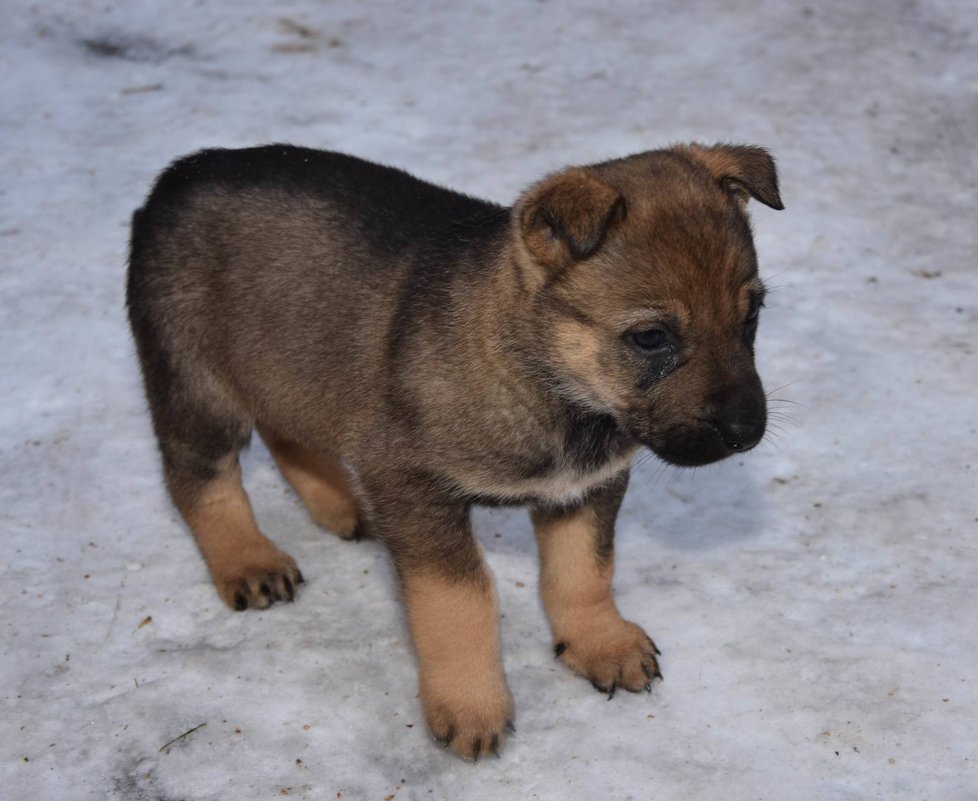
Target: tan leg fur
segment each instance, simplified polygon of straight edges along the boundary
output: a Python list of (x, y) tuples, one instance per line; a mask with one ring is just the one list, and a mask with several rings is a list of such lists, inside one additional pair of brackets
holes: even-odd
[(282, 473), (306, 505), (314, 522), (344, 539), (357, 539), (360, 535), (358, 506), (349, 473), (338, 461), (326, 455), (317, 454), (292, 442), (275, 437), (262, 430), (262, 436)]
[(653, 642), (639, 626), (623, 619), (616, 607), (611, 592), (613, 562), (610, 554), (603, 560), (598, 550), (599, 524), (594, 508), (584, 506), (561, 516), (547, 516), (535, 513), (533, 519), (540, 552), (541, 566), (540, 590), (552, 630), (555, 653), (574, 671), (590, 680), (596, 688), (612, 695), (619, 686), (630, 691), (650, 690), (650, 682), (661, 675), (655, 656), (658, 652)]
[(233, 609), (265, 608), (275, 601), (293, 601), (295, 588), (303, 579), (293, 559), (281, 550), (258, 530), (247, 495), (241, 484), (241, 472), (236, 457), (233, 463), (224, 465), (218, 477), (209, 483), (184, 515), (203, 554), (218, 592), (223, 600)]
[(491, 576), (487, 572), (482, 582), (460, 581), (433, 573), (417, 573), (404, 579), (403, 586), (410, 624), (419, 663), (420, 695), (428, 725), (435, 738), (464, 758), (477, 759), (482, 755), (497, 754), (508, 731), (512, 731), (513, 701), (503, 673), (498, 626), (498, 606)]

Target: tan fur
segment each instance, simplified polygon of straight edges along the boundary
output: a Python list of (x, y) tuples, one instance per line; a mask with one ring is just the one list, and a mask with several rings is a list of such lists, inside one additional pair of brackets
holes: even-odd
[(572, 319), (561, 321), (554, 327), (554, 350), (558, 353), (569, 374), (578, 378), (573, 388), (578, 400), (588, 407), (600, 409), (624, 410), (626, 403), (615, 383), (605, 380), (606, 369), (602, 363), (602, 346), (599, 334), (593, 326)]
[(661, 675), (654, 655), (655, 645), (638, 625), (622, 619), (611, 594), (611, 583), (614, 570), (612, 557), (603, 560), (597, 557), (600, 524), (594, 508), (585, 506), (569, 514), (550, 518), (534, 515), (535, 530), (541, 559), (540, 591), (551, 626), (554, 645), (561, 659), (576, 672), (588, 678), (598, 687), (612, 693), (618, 686), (634, 692), (645, 688), (652, 679)]
[(502, 743), (513, 717), (513, 702), (502, 668), (498, 623), (498, 605), (491, 575), (486, 570), (479, 579), (462, 581), (436, 573), (422, 572), (404, 578), (403, 592), (418, 660), (420, 696), (429, 728), (433, 735), (461, 757), (477, 759), (482, 755), (496, 752)]
[(242, 608), (246, 605), (263, 609), (276, 600), (293, 600), (296, 585), (303, 580), (294, 560), (279, 549), (259, 531), (247, 496), (241, 484), (241, 469), (235, 459), (234, 464), (225, 464), (219, 476), (208, 484), (193, 504), (184, 514), (207, 564), (219, 595), (231, 608)]
[(335, 459), (326, 454), (313, 452), (293, 442), (277, 437), (264, 430), (260, 432), (282, 473), (306, 505), (314, 521), (344, 539), (357, 537), (359, 520), (358, 506), (351, 478), (348, 471)]

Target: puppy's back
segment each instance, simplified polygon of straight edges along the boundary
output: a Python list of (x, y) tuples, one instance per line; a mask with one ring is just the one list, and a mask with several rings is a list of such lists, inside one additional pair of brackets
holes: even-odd
[(294, 212), (303, 206), (318, 210), (323, 216), (322, 222), (350, 226), (358, 237), (378, 252), (393, 255), (425, 245), (434, 246), (446, 238), (465, 238), (484, 234), (487, 225), (506, 216), (501, 207), (418, 179), (403, 171), (342, 154), (287, 145), (272, 145), (238, 150), (222, 149), (204, 150), (178, 160), (161, 174), (139, 216), (148, 223), (172, 222), (190, 200), (204, 196), (220, 196), (230, 210), (237, 201), (257, 200), (261, 212)]
[[(391, 329), (411, 306), (411, 316), (440, 313), (453, 291), (443, 291), (483, 268), (490, 241), (507, 229), (509, 210), (418, 180), (403, 171), (340, 154), (281, 145), (239, 150), (205, 150), (176, 161), (161, 174), (143, 207), (134, 214), (127, 295), (133, 328), (165, 353), (169, 364), (195, 360), (192, 369), (209, 371), (248, 401), (256, 417), (273, 408), (309, 403), (310, 397), (329, 407), (338, 420), (348, 417), (342, 410), (368, 404), (381, 390)], [(297, 410), (296, 419), (317, 416), (312, 408)]]

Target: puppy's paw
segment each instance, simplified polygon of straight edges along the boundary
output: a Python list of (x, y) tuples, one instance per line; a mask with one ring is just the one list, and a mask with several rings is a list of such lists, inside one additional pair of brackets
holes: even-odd
[(422, 692), (422, 700), (428, 727), (435, 739), (445, 748), (451, 748), (457, 756), (476, 762), (481, 757), (490, 755), (498, 757), (507, 735), (516, 731), (513, 725), (513, 700), (503, 678), (491, 686), (479, 690), (465, 686), (464, 682), (458, 682), (455, 687), (428, 688)]
[(595, 689), (612, 697), (619, 688), (634, 692), (645, 690), (650, 692), (653, 680), (662, 680), (662, 674), (656, 658), (660, 653), (648, 635), (636, 624), (619, 619), (580, 628), (556, 639), (554, 649), (555, 655), (577, 673), (590, 680)]
[(304, 583), (304, 579), (295, 562), (289, 555), (272, 546), (267, 548), (248, 549), (232, 563), (225, 563), (212, 567), (212, 573), (217, 590), (223, 601), (234, 610), (241, 611), (251, 608), (264, 609), (276, 602), (292, 602), (295, 598), (298, 585)]

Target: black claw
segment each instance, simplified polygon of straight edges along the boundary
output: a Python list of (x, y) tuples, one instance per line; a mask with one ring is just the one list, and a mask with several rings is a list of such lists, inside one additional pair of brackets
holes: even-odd
[(473, 762), (477, 762), (481, 753), (482, 743), (481, 738), (476, 738), (473, 744)]
[(351, 533), (350, 538), (353, 541), (358, 542), (362, 540), (364, 536), (364, 532), (361, 523), (358, 522)]
[(236, 611), (245, 611), (248, 607), (248, 603), (247, 599), (243, 593), (237, 592), (234, 597), (234, 607)]
[(499, 739), (498, 734), (493, 734), (491, 739), (489, 751), (499, 760), (500, 757), (498, 750), (498, 743)]
[(554, 657), (557, 658), (561, 656), (565, 651), (567, 646), (565, 642), (561, 641), (556, 644), (554, 648)]
[(646, 692), (651, 694), (652, 690), (651, 683), (646, 683), (648, 684), (644, 685), (644, 689)]
[(286, 599), (290, 602), (294, 601), (295, 593), (294, 587), (291, 579), (286, 575), (283, 580), (284, 581), (285, 589)]
[(506, 721), (506, 728), (509, 733), (514, 734), (516, 733), (516, 729), (512, 720)]
[(271, 589), (267, 583), (263, 582), (260, 586), (260, 590), (261, 594), (265, 596), (266, 598), (271, 599), (272, 594)]
[(454, 726), (450, 726), (445, 736), (441, 741), (443, 749), (447, 749), (450, 745), (456, 736), (456, 732)]
[(295, 579), (297, 584), (304, 584), (305, 580), (301, 572), (302, 571), (296, 570), (296, 579)]
[(647, 637), (648, 642), (652, 649), (652, 650), (656, 656), (661, 656), (661, 652), (656, 645), (653, 640), (649, 637)]
[(613, 682), (609, 691), (608, 692), (608, 700), (610, 701), (614, 696), (617, 689), (617, 683)]
[(661, 671), (658, 666), (657, 666), (655, 671), (654, 678), (658, 679), (663, 682), (664, 678)]
[(642, 670), (646, 678), (650, 680), (654, 678), (654, 673), (650, 667), (643, 662), (641, 665)]

